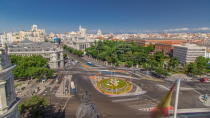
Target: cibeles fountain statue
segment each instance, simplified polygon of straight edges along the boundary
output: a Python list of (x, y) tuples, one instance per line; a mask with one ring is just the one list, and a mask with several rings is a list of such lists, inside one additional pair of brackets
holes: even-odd
[(88, 94), (87, 90), (83, 95), (81, 100), (81, 104), (78, 109), (76, 113), (76, 118), (99, 118), (99, 114), (96, 110), (95, 104), (91, 103), (90, 100), (90, 96), (91, 98), (90, 94)]
[(14, 79), (12, 74), (11, 71), (15, 66), (10, 63), (7, 51), (7, 47), (4, 43), (4, 45), (0, 44), (0, 118), (18, 118), (20, 117), (17, 106), (18, 106), (19, 100), (16, 96), (15, 92), (14, 83)]

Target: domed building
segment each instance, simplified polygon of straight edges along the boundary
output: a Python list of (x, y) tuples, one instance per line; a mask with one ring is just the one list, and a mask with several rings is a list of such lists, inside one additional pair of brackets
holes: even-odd
[(54, 43), (60, 44), (61, 41), (60, 38), (55, 37), (53, 40)]

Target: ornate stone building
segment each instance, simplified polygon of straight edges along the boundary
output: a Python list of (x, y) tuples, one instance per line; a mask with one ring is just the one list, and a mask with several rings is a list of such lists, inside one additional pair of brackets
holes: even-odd
[(18, 43), (26, 39), (27, 39), (34, 42), (44, 42), (46, 40), (46, 36), (45, 29), (39, 29), (37, 25), (32, 25), (30, 30), (22, 30), (18, 32), (2, 33), (0, 33), (0, 42), (7, 43)]
[(49, 60), (48, 64), (51, 69), (62, 69), (64, 66), (63, 52), (63, 48), (60, 45), (47, 42), (32, 42), (28, 40), (24, 40), (23, 42), (17, 44), (9, 45), (8, 48), (8, 53), (20, 56), (27, 56), (40, 55)]
[(78, 32), (69, 32), (65, 33), (65, 34), (63, 38), (63, 44), (64, 44), (72, 48), (79, 50), (83, 50), (83, 51), (87, 48), (88, 48), (92, 45), (93, 45), (96, 40), (89, 37), (88, 38), (88, 34), (86, 34), (86, 29), (81, 27), (80, 25), (79, 30)]
[(11, 71), (15, 66), (10, 63), (7, 52), (7, 47), (5, 46), (0, 46), (0, 118), (19, 118), (19, 114), (17, 106), (18, 106), (19, 100), (16, 96), (15, 92), (14, 83), (13, 75), (12, 75)]

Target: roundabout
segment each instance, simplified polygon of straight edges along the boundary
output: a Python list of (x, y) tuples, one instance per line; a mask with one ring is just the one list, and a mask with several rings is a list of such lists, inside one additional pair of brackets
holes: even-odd
[(132, 90), (133, 86), (133, 84), (127, 80), (123, 78), (111, 77), (105, 77), (99, 80), (97, 80), (96, 85), (97, 89), (103, 93), (106, 94), (112, 95), (116, 95), (128, 93)]

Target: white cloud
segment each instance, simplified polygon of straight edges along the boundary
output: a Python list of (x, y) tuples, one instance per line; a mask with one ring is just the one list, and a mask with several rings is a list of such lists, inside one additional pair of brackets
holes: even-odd
[(194, 31), (206, 31), (210, 30), (210, 28), (208, 27), (201, 27), (199, 28), (193, 28)]
[(191, 28), (183, 27), (185, 28), (180, 28), (170, 29), (162, 30), (165, 32), (183, 32), (190, 31), (188, 32), (193, 31), (210, 31), (210, 28), (208, 27), (203, 27), (195, 28)]
[(191, 29), (187, 28), (176, 28), (174, 29), (167, 29), (163, 31), (166, 32), (176, 32), (185, 31), (189, 31)]

